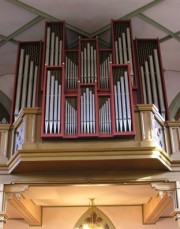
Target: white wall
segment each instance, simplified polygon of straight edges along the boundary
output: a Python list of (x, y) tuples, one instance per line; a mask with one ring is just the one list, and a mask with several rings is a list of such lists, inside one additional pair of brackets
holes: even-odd
[(4, 92), (9, 98), (11, 101), (12, 99), (13, 94), (14, 78), (14, 74), (10, 74), (6, 75), (0, 76), (0, 90)]
[(180, 91), (180, 72), (176, 71), (165, 71), (164, 77), (165, 75), (165, 80), (167, 95), (168, 101), (168, 105), (169, 107), (171, 103), (176, 96)]
[[(142, 206), (123, 206), (121, 207), (104, 207), (98, 208), (102, 211), (107, 215), (114, 225), (116, 229), (178, 229), (178, 223), (171, 218), (167, 218), (161, 219), (156, 224), (150, 225), (143, 225), (142, 220)], [(42, 227), (30, 227), (36, 229), (73, 229), (74, 226), (83, 213), (87, 210), (87, 208), (79, 207), (80, 208), (66, 207), (54, 207), (50, 208), (43, 208), (43, 223)], [(10, 220), (5, 224), (4, 229), (28, 229), (29, 225), (22, 220), (17, 221), (13, 220)]]

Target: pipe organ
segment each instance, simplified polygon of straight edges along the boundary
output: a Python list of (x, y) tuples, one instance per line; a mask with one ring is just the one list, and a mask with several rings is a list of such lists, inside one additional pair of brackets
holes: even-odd
[(14, 91), (14, 96), (12, 116), (12, 122), (17, 118), (20, 110), (24, 107), (31, 107), (38, 106), (42, 107), (42, 121), (41, 136), (44, 138), (83, 138), (87, 137), (96, 138), (126, 136), (134, 136), (135, 133), (133, 105), (137, 103), (154, 103), (157, 107), (161, 115), (167, 120), (168, 114), (160, 51), (158, 40), (154, 39), (139, 39), (133, 40), (132, 35), (131, 20), (112, 20), (111, 38), (111, 48), (100, 49), (98, 38), (79, 38), (77, 49), (68, 49), (65, 32), (65, 22), (46, 22), (45, 29), (45, 35), (43, 51), (42, 50), (42, 42), (20, 42), (18, 54)]

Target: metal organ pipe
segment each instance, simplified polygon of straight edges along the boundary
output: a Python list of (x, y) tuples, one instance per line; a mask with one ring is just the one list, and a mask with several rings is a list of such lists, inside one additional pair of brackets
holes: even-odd
[(46, 92), (45, 105), (46, 103), (45, 110), (45, 133), (54, 134), (52, 133), (56, 134), (61, 132), (61, 126), (60, 122), (61, 112), (61, 83), (59, 77), (59, 76), (56, 71), (54, 73), (48, 69), (47, 74)]
[(111, 133), (111, 122), (110, 105), (110, 98), (106, 98), (105, 96), (105, 101), (103, 101), (102, 105), (101, 103), (101, 99), (104, 97), (100, 97), (99, 100), (100, 100), (99, 117), (99, 131), (102, 133)]
[(132, 83), (133, 86), (134, 84), (134, 73), (133, 64), (132, 55), (131, 44), (130, 33), (130, 29), (128, 28), (126, 29), (127, 39), (127, 44), (128, 50), (127, 48), (128, 54), (129, 59), (128, 57), (130, 64), (130, 70), (131, 74), (130, 72)]
[(70, 54), (66, 55), (65, 61), (66, 59), (65, 66), (65, 73), (66, 85), (67, 89), (74, 90), (72, 89), (77, 89), (78, 73), (78, 67), (76, 63), (74, 61), (71, 56), (71, 52)]
[(134, 73), (133, 64), (132, 49), (130, 33), (130, 29), (127, 27), (125, 31), (120, 34), (117, 35), (117, 37), (115, 41), (115, 51), (116, 63), (119, 64), (127, 64), (129, 61), (130, 65), (130, 70), (132, 85), (134, 85)]
[(20, 52), (20, 57), (19, 66), (18, 73), (17, 82), (17, 86), (16, 91), (17, 89), (16, 98), (15, 105), (15, 109), (14, 113), (15, 117), (17, 116), (20, 109), (20, 104), (21, 90), (23, 78), (23, 74), (24, 60), (24, 53), (25, 53), (24, 49), (21, 49)]
[(55, 34), (53, 31), (51, 34), (51, 45), (50, 58), (50, 65), (54, 65), (54, 48), (55, 38)]
[(28, 82), (28, 77), (29, 61), (29, 55), (26, 55), (25, 58), (24, 74), (23, 80), (22, 91), (22, 96), (21, 105), (21, 109), (25, 107), (26, 105), (27, 92)]
[(160, 107), (159, 105), (161, 115), (162, 115), (165, 120), (165, 106), (163, 96), (163, 91), (161, 78), (160, 71), (160, 66), (159, 62), (157, 49), (152, 50), (154, 51), (155, 68), (157, 78), (158, 90), (159, 99)]
[(153, 103), (152, 100), (152, 95), (150, 81), (149, 68), (148, 63), (149, 62), (145, 61), (145, 73), (146, 79), (147, 91), (148, 99), (148, 103), (152, 104)]
[(46, 43), (46, 55), (45, 62), (48, 66), (49, 64), (49, 57), (50, 43), (50, 35), (51, 37), (50, 33), (51, 33), (50, 27), (47, 27)]
[(105, 58), (105, 59), (103, 58), (102, 62), (100, 59), (100, 87), (103, 89), (107, 89), (109, 88), (110, 72), (110, 62), (112, 62), (112, 55), (113, 54), (109, 53), (108, 54)]
[(125, 94), (126, 100), (127, 114), (127, 118), (128, 130), (130, 131), (132, 130), (131, 125), (132, 127), (131, 123), (132, 124), (131, 116), (130, 101), (129, 91), (128, 76), (126, 71), (124, 72), (125, 86)]
[(56, 30), (51, 29), (48, 25), (46, 33), (46, 50), (45, 61), (46, 65), (52, 65), (50, 66), (58, 65), (62, 65), (62, 39), (57, 28)]
[(146, 88), (145, 79), (144, 70), (143, 66), (140, 67), (141, 69), (142, 83), (143, 91), (144, 103), (147, 104), (148, 102), (147, 101)]
[(32, 94), (33, 80), (33, 76), (34, 66), (34, 62), (32, 61), (30, 61), (30, 65), (29, 80), (28, 94), (27, 101), (27, 107), (31, 107), (31, 102)]
[(46, 101), (45, 116), (45, 133), (48, 133), (49, 127), (49, 120), (50, 106), (49, 107), (50, 103), (49, 105), (50, 91), (51, 80), (50, 82), (51, 75), (50, 77), (51, 73), (50, 71), (47, 71), (47, 77), (46, 92)]
[(153, 93), (152, 92), (153, 96), (154, 100), (153, 99), (155, 106), (156, 104), (157, 109), (159, 107), (158, 102), (157, 90), (155, 78), (154, 69), (153, 59), (151, 55), (149, 57), (150, 71), (151, 81), (152, 85), (152, 89)]
[(32, 105), (34, 107), (35, 106), (36, 98), (37, 83), (38, 73), (38, 66), (35, 66), (34, 74), (33, 89)]

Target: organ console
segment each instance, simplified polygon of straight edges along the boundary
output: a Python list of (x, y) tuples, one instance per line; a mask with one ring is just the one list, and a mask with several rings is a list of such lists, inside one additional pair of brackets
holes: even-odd
[(46, 22), (45, 29), (44, 48), (42, 53), (42, 42), (20, 42), (17, 61), (17, 68), (15, 80), (14, 93), (13, 109), (11, 117), (12, 122), (17, 118), (20, 110), (25, 107), (29, 107), (42, 106), (42, 121), (41, 136), (44, 138), (109, 138), (135, 135), (134, 114), (133, 106), (138, 101), (145, 103), (155, 104), (163, 118), (168, 119), (168, 114), (160, 51), (157, 39), (137, 39), (133, 42), (131, 24), (131, 20), (112, 20), (112, 31), (111, 48), (105, 49), (100, 49), (98, 38), (79, 38), (77, 49), (69, 49), (65, 39), (65, 22)]

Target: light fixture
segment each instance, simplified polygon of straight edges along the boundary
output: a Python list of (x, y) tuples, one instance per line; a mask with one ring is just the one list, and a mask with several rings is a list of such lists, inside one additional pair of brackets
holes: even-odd
[(94, 204), (94, 199), (90, 199), (90, 214), (86, 217), (83, 226), (82, 224), (82, 229), (104, 229), (103, 222), (103, 221), (102, 217), (97, 214), (97, 211), (95, 211), (96, 208)]

